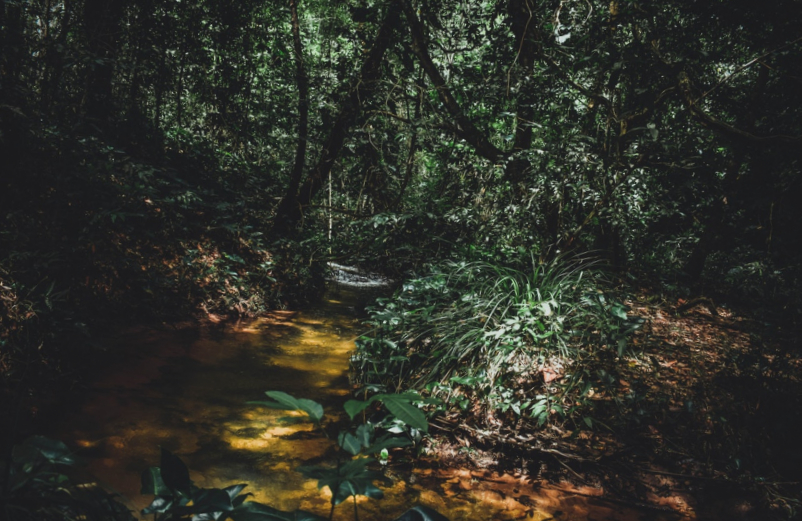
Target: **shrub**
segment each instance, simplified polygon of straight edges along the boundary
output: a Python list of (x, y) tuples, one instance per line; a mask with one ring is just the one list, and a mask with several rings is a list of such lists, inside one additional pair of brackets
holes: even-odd
[(581, 409), (585, 396), (594, 384), (601, 384), (608, 373), (603, 369), (625, 354), (628, 337), (642, 322), (627, 315), (628, 308), (601, 287), (609, 287), (594, 262), (583, 258), (559, 258), (544, 265), (532, 259), (525, 270), (488, 262), (449, 262), (433, 267), (427, 275), (407, 281), (392, 299), (381, 300), (370, 311), (370, 332), (357, 341), (358, 350), (352, 360), (353, 377), (362, 385), (397, 392), (407, 387), (428, 389), (447, 396), (452, 402), (465, 408), (476, 402), (489, 410), (532, 416), (542, 425), (553, 414), (561, 415)]

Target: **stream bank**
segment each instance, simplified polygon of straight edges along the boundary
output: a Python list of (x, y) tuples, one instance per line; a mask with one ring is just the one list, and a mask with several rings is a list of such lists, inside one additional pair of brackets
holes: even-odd
[[(72, 447), (87, 461), (86, 471), (103, 486), (123, 496), (131, 509), (138, 513), (151, 499), (140, 495), (140, 472), (158, 463), (160, 446), (178, 454), (189, 466), (191, 479), (200, 487), (220, 487), (246, 482), (254, 500), (285, 510), (301, 509), (327, 516), (330, 496), (293, 470), (298, 466), (332, 461), (332, 444), (307, 422), (298, 422), (285, 412), (247, 405), (246, 401), (263, 399), (265, 390), (279, 390), (322, 403), (329, 415), (341, 412), (341, 405), (350, 395), (348, 360), (359, 332), (361, 308), (385, 289), (332, 283), (320, 304), (303, 311), (274, 311), (259, 319), (233, 324), (210, 325), (158, 331), (145, 329), (107, 339), (119, 356), (89, 385), (72, 410), (64, 413), (51, 432)], [(390, 461), (387, 471), (394, 485), (383, 489), (386, 497), (378, 502), (360, 497), (360, 519), (390, 520), (417, 503), (432, 507), (453, 520), (499, 519), (564, 520), (609, 519), (676, 519), (675, 515), (638, 510), (600, 500), (593, 490), (566, 489), (530, 480), (524, 476), (461, 468), (434, 457), (416, 461)], [(335, 520), (351, 520), (352, 510), (343, 505), (335, 510)]]

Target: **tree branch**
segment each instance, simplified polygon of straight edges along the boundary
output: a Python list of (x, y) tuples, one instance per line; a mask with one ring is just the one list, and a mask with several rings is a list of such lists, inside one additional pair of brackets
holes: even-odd
[(744, 130), (737, 128), (718, 119), (704, 111), (696, 102), (691, 92), (690, 79), (686, 71), (681, 71), (678, 80), (678, 85), (686, 105), (692, 114), (704, 125), (712, 129), (717, 131), (731, 139), (757, 145), (772, 145), (776, 144), (789, 145), (799, 145), (802, 141), (802, 136), (780, 135), (758, 136)]
[(466, 116), (447, 86), (444, 79), (429, 55), (423, 26), (409, 1), (410, 0), (402, 0), (403, 9), (408, 22), (412, 39), (411, 47), (419, 62), (436, 89), (440, 100), (461, 129), (461, 137), (469, 143), (479, 155), (490, 161), (497, 161), (506, 154), (494, 145), (490, 141)]

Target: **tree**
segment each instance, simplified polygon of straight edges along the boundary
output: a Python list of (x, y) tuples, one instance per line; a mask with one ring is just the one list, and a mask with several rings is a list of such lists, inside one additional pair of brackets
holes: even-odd
[(321, 189), (342, 148), (349, 130), (356, 123), (365, 99), (369, 99), (375, 91), (380, 77), (384, 55), (392, 40), (392, 36), (398, 21), (399, 9), (397, 2), (393, 0), (390, 4), (384, 19), (379, 28), (372, 46), (356, 78), (338, 104), (339, 110), (333, 121), (327, 138), (323, 144), (321, 154), (317, 163), (298, 192), (294, 190), (296, 182), (294, 176), (289, 189), (277, 208), (275, 220), (278, 230), (289, 230), (299, 222), (303, 214), (303, 209)]

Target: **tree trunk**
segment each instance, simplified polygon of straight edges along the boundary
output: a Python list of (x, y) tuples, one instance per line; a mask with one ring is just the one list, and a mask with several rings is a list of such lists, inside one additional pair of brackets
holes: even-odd
[(20, 76), (24, 51), (23, 25), (22, 20), (23, 14), (22, 3), (0, 2), (0, 37), (0, 109), (0, 208), (4, 207), (8, 200), (12, 200), (15, 192), (13, 188), (21, 182), (25, 182), (29, 177), (19, 175), (15, 164), (20, 158), (24, 143), (24, 116), (19, 112), (22, 96), (22, 88)]
[[(297, 6), (297, 0), (290, 0), (290, 5), (292, 20), (292, 32), (294, 47), (294, 56), (296, 63), (296, 80), (299, 92), (298, 108), (299, 112), (298, 139), (294, 163), (286, 196), (282, 202), (282, 205), (293, 203), (296, 207), (301, 204), (297, 199), (298, 191), (303, 177), (308, 137), (308, 79), (303, 60), (303, 49), (301, 40)], [(280, 205), (277, 218), (288, 216), (296, 208), (284, 208)], [(297, 222), (294, 216), (290, 221)]]
[[(179, 67), (176, 87), (175, 92), (176, 116), (176, 125), (179, 130), (183, 129), (183, 94), (184, 86), (185, 64), (186, 53), (184, 52), (183, 47), (179, 48), (180, 56)], [(180, 133), (179, 135), (179, 141), (181, 138)]]
[(155, 110), (154, 114), (153, 127), (158, 131), (161, 127), (162, 116), (161, 118), (165, 86), (167, 82), (165, 77), (168, 73), (167, 60), (167, 48), (165, 47), (161, 53), (159, 64), (157, 70), (157, 77), (154, 88), (155, 90), (154, 96)]
[(0, 6), (0, 24), (2, 40), (0, 40), (0, 68), (2, 72), (0, 76), (0, 96), (5, 103), (15, 106), (18, 97), (19, 79), (24, 51), (23, 18), (24, 14), (21, 2), (3, 2)]
[(42, 114), (50, 114), (54, 104), (59, 97), (59, 87), (61, 83), (64, 65), (64, 49), (66, 49), (67, 36), (70, 29), (72, 10), (72, 2), (69, 0), (63, 0), (64, 11), (60, 23), (59, 32), (57, 36), (49, 46), (46, 52), (45, 63), (45, 71), (42, 76), (40, 105)]
[[(411, 129), (412, 134), (410, 140), (405, 172), (402, 182), (394, 199), (389, 208), (393, 211), (398, 211), (400, 205), (404, 194), (414, 173), (415, 155), (418, 148), (418, 135), (417, 128), (413, 125)], [(424, 78), (422, 69), (421, 74), (416, 81), (418, 95), (415, 98), (415, 102), (413, 110), (413, 115), (414, 121), (420, 121), (422, 100), (424, 90)]]
[[(513, 150), (513, 154), (527, 150), (531, 148), (533, 132), (532, 125), (534, 118), (533, 104), (535, 100), (535, 93), (533, 88), (529, 85), (534, 74), (534, 65), (537, 52), (538, 36), (536, 30), (533, 7), (529, 0), (511, 0), (508, 5), (517, 51), (515, 62), (518, 66), (520, 71), (519, 88), (519, 97), (517, 105), (516, 122)], [(511, 160), (506, 167), (505, 176), (509, 182), (520, 183), (531, 166), (527, 158), (519, 157)]]
[[(716, 202), (705, 224), (704, 230), (691, 255), (683, 268), (692, 283), (697, 283), (701, 278), (708, 256), (712, 253), (724, 234), (725, 227), (726, 207), (729, 201), (734, 201), (737, 197), (740, 181), (739, 172), (746, 155), (743, 143), (733, 140), (733, 156), (726, 168), (724, 193), (720, 200)], [(758, 112), (758, 105), (769, 79), (769, 66), (762, 65), (754, 88), (751, 95), (742, 123), (749, 131), (753, 131)]]
[(464, 114), (462, 109), (448, 88), (445, 81), (430, 56), (423, 26), (409, 0), (402, 0), (404, 12), (409, 26), (412, 39), (411, 48), (418, 59), (423, 69), (436, 89), (441, 101), (458, 126), (457, 131), (459, 136), (466, 141), (473, 147), (477, 154), (492, 162), (498, 161), (504, 157), (505, 153), (493, 145), (484, 133), (477, 128)]
[(682, 269), (694, 285), (700, 280), (709, 254), (713, 252), (716, 244), (721, 236), (725, 226), (726, 207), (729, 200), (733, 198), (738, 182), (738, 174), (745, 155), (741, 152), (737, 152), (726, 168), (725, 180), (726, 186), (724, 196), (714, 204), (713, 208), (706, 221), (704, 229), (689, 258)]
[(85, 0), (83, 16), (88, 48), (92, 60), (88, 69), (84, 103), (86, 117), (103, 127), (107, 123), (112, 114), (113, 98), (112, 91), (114, 67), (114, 58), (118, 47), (119, 23), (124, 11), (124, 0)]
[(319, 160), (298, 192), (294, 191), (291, 185), (278, 207), (274, 223), (274, 233), (279, 234), (290, 232), (296, 227), (303, 217), (303, 209), (321, 189), (342, 149), (346, 136), (357, 120), (364, 102), (371, 97), (377, 86), (381, 75), (381, 66), (385, 53), (391, 42), (391, 37), (397, 23), (400, 10), (397, 0), (393, 0), (380, 27), (373, 45), (357, 77), (340, 104), (340, 110), (332, 123), (328, 137), (324, 143)]

